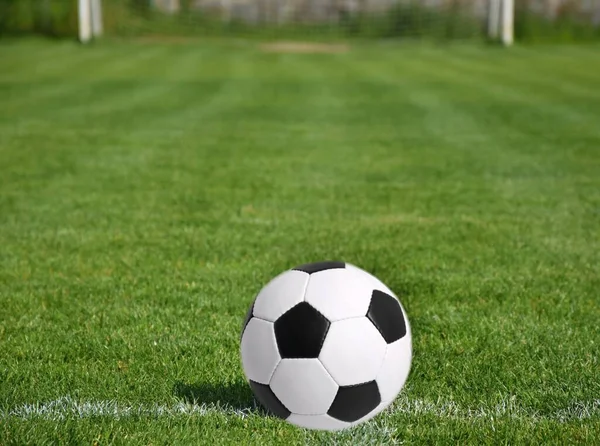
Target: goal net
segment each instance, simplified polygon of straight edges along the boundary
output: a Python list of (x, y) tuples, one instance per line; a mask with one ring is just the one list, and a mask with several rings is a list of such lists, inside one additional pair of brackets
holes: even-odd
[(125, 4), (111, 3), (105, 0), (105, 9), (121, 34), (240, 34), (282, 38), (299, 36), (303, 38), (344, 37), (403, 37), (412, 38), (429, 37), (443, 39), (469, 38), (482, 35), (486, 27), (487, 0), (278, 0), (138, 0)]
[(449, 40), (481, 38), (503, 41), (510, 45), (514, 34), (517, 39), (530, 40), (564, 39), (600, 38), (600, 0), (0, 0), (0, 34), (32, 32), (63, 36), (77, 36), (84, 42), (102, 34), (114, 36), (144, 36), (165, 37), (219, 35), (284, 39), (366, 38), (385, 38)]

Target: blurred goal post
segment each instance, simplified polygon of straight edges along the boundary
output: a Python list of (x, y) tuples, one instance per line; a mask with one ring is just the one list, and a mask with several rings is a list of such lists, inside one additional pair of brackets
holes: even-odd
[(100, 37), (103, 32), (102, 9), (101, 0), (78, 0), (78, 32), (79, 40), (83, 43), (87, 43), (95, 37)]
[(509, 46), (513, 44), (514, 38), (514, 0), (488, 0), (488, 27), (487, 31), (489, 39), (497, 41), (500, 40), (505, 46)]
[[(487, 3), (487, 35), (490, 40), (499, 41), (506, 46), (512, 45), (514, 40), (514, 0), (485, 0)], [(82, 43), (86, 43), (97, 37), (101, 36), (103, 32), (102, 11), (102, 0), (78, 0), (78, 29), (79, 39)], [(231, 0), (226, 0), (228, 5)]]

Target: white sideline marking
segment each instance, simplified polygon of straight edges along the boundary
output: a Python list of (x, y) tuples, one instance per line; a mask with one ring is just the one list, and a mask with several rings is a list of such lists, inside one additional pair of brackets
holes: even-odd
[(253, 409), (236, 409), (227, 405), (207, 404), (176, 403), (172, 405), (129, 405), (108, 400), (102, 401), (78, 401), (68, 396), (65, 396), (51, 402), (26, 404), (0, 412), (0, 418), (19, 418), (26, 419), (39, 417), (58, 420), (75, 417), (83, 418), (92, 417), (110, 417), (115, 419), (139, 416), (144, 417), (153, 417), (187, 415), (197, 415), (201, 416), (217, 414), (243, 418), (252, 414)]
[(542, 414), (529, 410), (518, 403), (515, 397), (511, 397), (495, 405), (487, 407), (483, 406), (476, 408), (462, 408), (453, 401), (432, 401), (399, 399), (395, 402), (391, 411), (416, 415), (431, 415), (442, 418), (463, 419), (498, 419), (507, 418), (534, 421), (548, 421), (563, 422), (588, 419), (600, 415), (600, 399), (583, 402), (573, 402), (567, 407), (556, 409), (548, 414)]
[[(256, 414), (253, 408), (237, 409), (228, 405), (176, 403), (172, 405), (129, 405), (111, 401), (78, 401), (70, 397), (66, 396), (50, 402), (26, 404), (10, 409), (0, 411), (0, 419), (12, 418), (27, 419), (40, 418), (54, 420), (62, 420), (68, 418), (108, 417), (115, 419), (134, 417), (159, 417), (221, 415), (243, 418)], [(429, 401), (399, 397), (388, 412), (415, 415), (428, 415), (441, 418), (458, 419), (520, 419), (532, 422), (545, 421), (564, 422), (587, 419), (600, 416), (600, 399), (584, 402), (576, 402), (545, 415), (530, 411), (519, 405), (513, 396), (500, 403), (490, 407), (464, 408), (452, 401)]]

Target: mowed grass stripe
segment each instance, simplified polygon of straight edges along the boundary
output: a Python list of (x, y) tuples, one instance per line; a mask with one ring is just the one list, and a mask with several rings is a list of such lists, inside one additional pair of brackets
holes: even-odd
[[(537, 77), (526, 74), (520, 75), (520, 64), (512, 65), (509, 61), (498, 61), (498, 64), (512, 67), (508, 69), (495, 69), (484, 61), (473, 58), (466, 58), (455, 55), (448, 58), (448, 63), (443, 65), (432, 75), (449, 77), (454, 84), (463, 85), (466, 92), (469, 88), (472, 93), (469, 97), (475, 100), (477, 92), (481, 93), (484, 98), (487, 91), (500, 101), (514, 105), (514, 122), (511, 123), (515, 129), (531, 130), (528, 126), (539, 124), (540, 120), (526, 119), (528, 117), (549, 115), (562, 125), (570, 124), (578, 124), (578, 129), (587, 123), (590, 129), (597, 129), (591, 124), (594, 114), (576, 109), (589, 104), (589, 95), (585, 97), (586, 101), (579, 104), (573, 100), (573, 94), (569, 95), (570, 101), (557, 100), (557, 89), (549, 87)], [(426, 65), (434, 61), (437, 53), (431, 52)], [(530, 91), (526, 96), (523, 91)], [(521, 122), (516, 121), (521, 118)]]
[(0, 82), (12, 82), (16, 83), (33, 80), (39, 81), (53, 79), (53, 73), (61, 73), (65, 68), (93, 62), (101, 53), (94, 48), (84, 47), (72, 41), (58, 42), (50, 46), (42, 40), (36, 39), (15, 39), (10, 43), (4, 40), (0, 45), (0, 52), (3, 56), (0, 60), (2, 68), (0, 75)]
[[(0, 124), (11, 123), (10, 118), (21, 117), (18, 129), (26, 128), (28, 122), (43, 120), (49, 110), (59, 111), (65, 103), (65, 99), (69, 101), (80, 99), (89, 100), (89, 88), (87, 84), (78, 82), (67, 74), (72, 70), (76, 71), (82, 67), (89, 69), (99, 62), (108, 60), (109, 54), (101, 52), (93, 52), (87, 53), (82, 53), (80, 58), (72, 54), (59, 57), (46, 63), (41, 63), (42, 71), (39, 75), (41, 79), (34, 81), (27, 77), (15, 76), (11, 79), (0, 81), (0, 87), (3, 93), (3, 106), (0, 112)], [(30, 70), (34, 72), (39, 71), (34, 67), (28, 68), (22, 65), (17, 65), (21, 71), (26, 72)], [(50, 71), (46, 67), (50, 67), (56, 71), (56, 75), (46, 78), (44, 72)], [(33, 49), (31, 55), (34, 59), (37, 53)]]
[[(477, 46), (457, 46), (450, 56), (450, 60), (455, 60), (472, 63), (480, 70), (486, 71), (486, 75), (497, 76), (507, 75), (503, 82), (525, 83), (530, 82), (549, 82), (555, 85), (559, 91), (565, 87), (590, 87), (590, 93), (595, 93), (593, 89), (596, 79), (592, 74), (593, 70), (600, 62), (597, 52), (590, 51), (589, 57), (575, 56), (579, 48), (566, 51), (561, 46), (557, 46), (548, 48), (519, 46), (509, 53), (499, 50), (493, 50), (484, 58), (482, 53), (489, 51), (485, 47)], [(532, 55), (535, 59), (535, 64), (529, 64)], [(466, 69), (463, 74), (467, 77), (471, 74)], [(526, 65), (527, 70), (519, 70)], [(488, 64), (487, 59), (494, 63)], [(522, 76), (518, 76), (521, 71)]]
[[(129, 62), (129, 67), (124, 72), (117, 68), (107, 73), (108, 79), (89, 82), (90, 89), (97, 90), (93, 97), (101, 97), (100, 101), (92, 103), (88, 102), (68, 108), (60, 117), (69, 120), (79, 120), (82, 129), (87, 124), (94, 128), (104, 129), (108, 132), (115, 126), (133, 126), (152, 133), (151, 137), (156, 138), (163, 131), (174, 131), (178, 122), (186, 122), (185, 111), (190, 109), (198, 120), (203, 119), (203, 114), (214, 112), (210, 110), (215, 106), (222, 87), (226, 82), (231, 70), (230, 64), (223, 65), (222, 77), (220, 81), (203, 84), (183, 83), (147, 77), (139, 79), (126, 73), (130, 70), (145, 73), (156, 69), (153, 65), (161, 64), (165, 73), (183, 71), (198, 71), (199, 67), (210, 65), (215, 52), (207, 51), (190, 52), (184, 55), (169, 55), (169, 46), (161, 48), (161, 52), (155, 53), (151, 49), (143, 48), (136, 63)], [(110, 78), (118, 73), (114, 80)]]
[(545, 68), (556, 74), (556, 76), (568, 81), (591, 84), (592, 87), (597, 80), (596, 71), (589, 68), (600, 63), (600, 58), (598, 50), (598, 45), (569, 46), (565, 47), (560, 45), (547, 47), (541, 46), (521, 46), (516, 53), (522, 60), (527, 61), (533, 56), (538, 63), (535, 67), (531, 67), (532, 72), (538, 70)]
[[(571, 140), (558, 137), (554, 131), (539, 135), (539, 142), (535, 145), (527, 144), (528, 140), (531, 136), (531, 124), (538, 125), (540, 115), (556, 117), (553, 129), (572, 129), (582, 138), (591, 141), (600, 139), (600, 132), (594, 124), (595, 109), (575, 101), (549, 105), (552, 101), (547, 101), (543, 107), (534, 107), (532, 102), (525, 104), (518, 98), (523, 96), (521, 89), (499, 82), (490, 82), (489, 69), (485, 70), (480, 83), (474, 75), (468, 81), (461, 82), (465, 71), (478, 71), (472, 63), (464, 64), (462, 59), (455, 57), (440, 71), (455, 84), (462, 83), (465, 94), (471, 89), (497, 99), (488, 103), (488, 108), (485, 112), (490, 123), (489, 129), (495, 129), (494, 141), (499, 141), (508, 146), (503, 152), (508, 159), (513, 158), (513, 168), (518, 167), (522, 170), (526, 166), (531, 169), (530, 175), (511, 175), (515, 180), (526, 181), (530, 184), (537, 180), (546, 179), (539, 184), (545, 198), (550, 198), (546, 192), (548, 187), (555, 187), (547, 182), (560, 183), (560, 187), (567, 187), (573, 194), (571, 198), (576, 202), (580, 199), (581, 195), (577, 189), (583, 177), (570, 177), (561, 174), (566, 163), (577, 163), (577, 167), (592, 173), (593, 167), (579, 162), (573, 153), (580, 148), (573, 145)], [(511, 98), (510, 103), (514, 103), (514, 110), (508, 115), (500, 111), (499, 105), (503, 104), (506, 98)], [(542, 151), (546, 154), (541, 160), (538, 155)], [(531, 84), (524, 84), (523, 88), (531, 88)]]
[[(594, 109), (583, 108), (584, 104), (580, 105), (576, 102), (555, 103), (544, 100), (544, 107), (535, 107), (536, 102), (529, 99), (524, 100), (523, 90), (532, 88), (532, 84), (512, 85), (508, 84), (488, 68), (481, 73), (481, 81), (472, 74), (466, 78), (465, 73), (476, 73), (480, 71), (478, 67), (486, 64), (465, 63), (465, 60), (456, 55), (449, 58), (448, 63), (435, 72), (435, 76), (462, 88), (448, 98), (457, 106), (469, 107), (478, 113), (484, 113), (490, 124), (486, 129), (495, 133), (487, 144), (494, 144), (498, 141), (506, 140), (505, 144), (512, 143), (507, 150), (502, 151), (507, 160), (513, 159), (513, 167), (518, 165), (519, 161), (526, 161), (533, 168), (532, 162), (542, 169), (545, 163), (551, 163), (557, 168), (556, 162), (563, 163), (567, 159), (572, 148), (565, 140), (558, 140), (553, 133), (539, 134), (540, 142), (535, 146), (525, 143), (531, 136), (532, 125), (537, 125), (546, 120), (539, 120), (540, 116), (556, 117), (555, 128), (573, 128), (581, 137), (593, 139), (600, 136), (594, 122)], [(508, 114), (502, 109), (505, 104), (513, 104), (512, 110)], [(536, 156), (542, 149), (548, 155), (540, 161)], [(488, 97), (486, 104), (480, 104), (480, 97)], [(482, 109), (481, 105), (488, 105)]]
[[(560, 125), (572, 124), (579, 131), (583, 129), (588, 129), (598, 135), (598, 129), (588, 108), (590, 99), (598, 96), (588, 88), (571, 87), (568, 80), (550, 76), (546, 73), (522, 73), (518, 66), (508, 63), (498, 63), (505, 68), (495, 68), (473, 58), (461, 57), (457, 55), (449, 58), (448, 63), (441, 68), (441, 72), (455, 72), (457, 82), (464, 82), (466, 87), (474, 87), (473, 82), (480, 75), (482, 82), (475, 84), (482, 89), (488, 89), (497, 94), (498, 99), (509, 101), (515, 105), (515, 119), (525, 119), (524, 109), (528, 115), (535, 116), (552, 114)], [(525, 90), (530, 90), (530, 94), (525, 96), (521, 93)], [(536, 106), (543, 103), (543, 107)], [(434, 59), (436, 54), (431, 54)]]

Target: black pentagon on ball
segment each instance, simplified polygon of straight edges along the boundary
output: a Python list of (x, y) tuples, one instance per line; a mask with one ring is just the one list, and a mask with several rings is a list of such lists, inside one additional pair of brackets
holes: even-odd
[(320, 352), (330, 325), (330, 322), (320, 313), (307, 302), (301, 302), (285, 313), (273, 324), (279, 352), (282, 358), (317, 358)]
[(258, 383), (250, 380), (249, 383), (252, 390), (255, 396), (264, 408), (277, 417), (285, 419), (289, 417), (291, 413), (279, 400), (268, 385)]
[(397, 341), (406, 335), (406, 326), (403, 313), (399, 303), (397, 299), (379, 290), (374, 290), (372, 294), (370, 305), (367, 314), (367, 316), (375, 326), (388, 344)]
[(381, 403), (381, 397), (376, 381), (371, 381), (366, 383), (350, 386), (343, 386), (339, 388), (335, 398), (327, 413), (332, 417), (345, 422), (354, 422), (369, 414), (373, 410)]
[(344, 269), (346, 265), (344, 262), (336, 261), (324, 261), (322, 262), (310, 263), (298, 266), (292, 269), (294, 270), (301, 271), (311, 274), (326, 270), (333, 269)]

